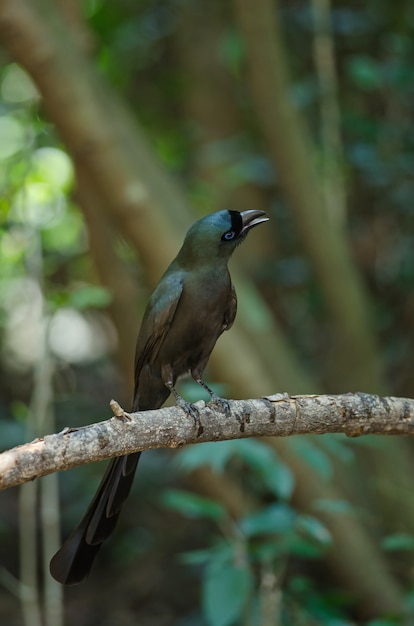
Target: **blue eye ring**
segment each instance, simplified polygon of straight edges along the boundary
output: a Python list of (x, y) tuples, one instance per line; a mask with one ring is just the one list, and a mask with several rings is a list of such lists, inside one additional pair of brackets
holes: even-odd
[(229, 241), (233, 239), (234, 239), (235, 235), (236, 235), (235, 231), (229, 231), (225, 233), (222, 238), (225, 240)]

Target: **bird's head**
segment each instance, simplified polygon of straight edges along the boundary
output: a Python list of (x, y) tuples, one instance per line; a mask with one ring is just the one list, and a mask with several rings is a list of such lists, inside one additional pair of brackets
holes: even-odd
[(229, 259), (235, 248), (243, 241), (250, 230), (256, 226), (269, 220), (267, 213), (260, 210), (247, 210), (242, 212), (227, 210), (223, 210), (211, 214), (195, 222), (188, 231), (179, 254), (180, 259), (193, 261), (217, 258)]

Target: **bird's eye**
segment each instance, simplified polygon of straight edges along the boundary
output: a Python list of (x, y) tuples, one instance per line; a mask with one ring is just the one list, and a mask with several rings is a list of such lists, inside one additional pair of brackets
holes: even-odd
[(235, 235), (235, 231), (229, 231), (225, 233), (222, 238), (223, 239), (228, 241), (234, 239)]

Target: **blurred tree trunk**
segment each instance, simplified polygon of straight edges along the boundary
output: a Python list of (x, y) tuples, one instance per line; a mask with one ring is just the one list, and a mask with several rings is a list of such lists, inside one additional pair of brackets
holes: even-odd
[(344, 232), (330, 216), (321, 194), (312, 162), (314, 151), (306, 126), (289, 99), (287, 69), (278, 20), (278, 10), (274, 0), (263, 0), (254, 4), (246, 0), (234, 0), (237, 18), (245, 41), (249, 80), (259, 122), (282, 187), (296, 220), (297, 225), (318, 278), (334, 329), (336, 345), (330, 364), (332, 388), (337, 391), (360, 389), (369, 392), (378, 392), (384, 389), (381, 373), (381, 362), (370, 313), (370, 306), (365, 289), (351, 257)]
[(324, 203), (329, 215), (330, 219), (340, 227), (344, 227), (346, 222), (346, 191), (343, 171), (344, 165), (344, 158), (341, 129), (340, 109), (338, 99), (338, 84), (331, 24), (331, 7), (330, 0), (312, 0), (313, 17), (315, 26), (315, 32), (313, 40), (313, 51), (319, 89), (319, 103), (321, 134), (321, 183), (324, 195)]
[(109, 215), (103, 216), (100, 211), (102, 204), (98, 202), (94, 189), (90, 188), (89, 180), (80, 169), (76, 175), (77, 181), (77, 196), (81, 206), (87, 227), (90, 250), (100, 281), (109, 291), (112, 297), (108, 309), (117, 330), (118, 342), (117, 357), (122, 375), (122, 385), (124, 392), (121, 402), (128, 407), (133, 393), (133, 368), (135, 345), (139, 327), (139, 296), (136, 283), (130, 275), (126, 266), (119, 257), (114, 247), (116, 240), (110, 226), (110, 220)]
[[(346, 194), (343, 170), (344, 166), (343, 151), (340, 128), (340, 111), (337, 92), (338, 88), (334, 54), (334, 45), (331, 26), (331, 0), (312, 0), (312, 5), (315, 28), (313, 43), (314, 59), (318, 78), (320, 97), (321, 151), (321, 183), (324, 194), (325, 206), (339, 227), (344, 227), (346, 218)], [(348, 475), (348, 485), (356, 496), (357, 487), (361, 490), (360, 496), (362, 505), (372, 490), (372, 484), (368, 489), (358, 481), (358, 472), (370, 473), (372, 466), (376, 466), (376, 499), (375, 506), (381, 515), (384, 524), (386, 519), (390, 527), (405, 526), (406, 530), (412, 527), (414, 516), (413, 507), (408, 504), (402, 512), (397, 505), (400, 493), (410, 493), (410, 477), (412, 473), (412, 444), (405, 440), (389, 441), (384, 451), (379, 441), (378, 449), (359, 455), (360, 461), (353, 474)], [(386, 149), (391, 151), (394, 157), (400, 152), (403, 146), (386, 141)], [(402, 111), (397, 111), (396, 117), (402, 117)]]
[[(264, 189), (247, 180), (243, 172), (243, 160), (246, 156), (243, 150), (243, 140), (245, 136), (238, 98), (240, 88), (226, 63), (224, 52), (228, 27), (225, 15), (225, 5), (214, 0), (208, 4), (186, 3), (180, 13), (174, 39), (179, 65), (185, 78), (185, 87), (181, 104), (185, 119), (189, 120), (193, 130), (195, 155), (193, 162), (193, 173), (203, 184), (207, 199), (206, 211), (210, 211), (212, 205), (218, 208), (228, 207), (243, 211), (252, 208), (268, 211), (268, 202)], [(275, 241), (272, 240), (272, 253), (275, 254)], [(259, 257), (264, 252), (257, 245)], [(266, 230), (262, 236), (266, 241)]]
[[(333, 219), (320, 191), (317, 176), (313, 166), (314, 148), (304, 121), (289, 99), (289, 83), (277, 5), (273, 0), (263, 0), (254, 6), (246, 0), (235, 0), (236, 13), (245, 39), (251, 91), (269, 150), (279, 177), (319, 280), (332, 321), (336, 339), (336, 345), (329, 364), (331, 389), (348, 391), (359, 390), (378, 392), (385, 390), (381, 374), (381, 359), (370, 314), (371, 306), (356, 267), (351, 257), (346, 238), (346, 232), (337, 218)], [(378, 467), (377, 485), (395, 482), (403, 486), (405, 493), (409, 492), (409, 474), (406, 470), (410, 453), (409, 445), (403, 440), (388, 442), (387, 448), (362, 454)], [(395, 509), (384, 495), (378, 499), (379, 511), (388, 518)], [(397, 514), (412, 526), (412, 512), (406, 507)], [(352, 484), (352, 491), (362, 487), (356, 479)]]

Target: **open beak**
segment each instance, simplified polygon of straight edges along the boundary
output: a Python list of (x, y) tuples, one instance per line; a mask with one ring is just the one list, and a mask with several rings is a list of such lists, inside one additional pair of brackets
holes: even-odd
[(265, 211), (257, 210), (248, 210), (240, 213), (242, 220), (242, 227), (241, 234), (247, 234), (248, 231), (254, 227), (269, 220), (269, 216)]

